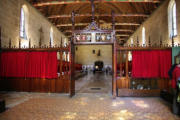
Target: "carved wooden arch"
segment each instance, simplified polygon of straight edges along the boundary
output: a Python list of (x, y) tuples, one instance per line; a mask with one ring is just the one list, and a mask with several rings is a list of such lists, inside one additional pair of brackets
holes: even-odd
[[(112, 10), (112, 29), (100, 29), (94, 19), (95, 19), (94, 8), (93, 2), (92, 4), (92, 22), (83, 30), (75, 30), (75, 14), (76, 13), (72, 12), (72, 39), (74, 44), (113, 44), (115, 39), (115, 25), (114, 20), (115, 22), (114, 13)], [(106, 38), (103, 40), (101, 35), (103, 34), (106, 34)], [(82, 37), (81, 35), (83, 35), (83, 37), (86, 37), (85, 39), (81, 39)], [(98, 36), (100, 37), (98, 40)], [(90, 39), (87, 38), (89, 38), (90, 36)], [(92, 1), (94, 0), (90, 0)]]
[[(83, 30), (75, 30), (75, 15), (74, 10), (71, 15), (72, 23), (72, 31), (71, 48), (71, 66), (70, 71), (71, 75), (70, 82), (70, 95), (71, 97), (75, 95), (75, 88), (74, 71), (74, 65), (75, 53), (75, 49), (74, 45), (85, 45), (89, 44), (90, 45), (94, 44), (101, 45), (99, 44), (103, 45), (108, 44), (112, 45), (112, 56), (113, 60), (112, 64), (113, 70), (112, 87), (112, 90), (113, 98), (116, 98), (117, 94), (116, 83), (116, 73), (117, 75), (116, 69), (117, 65), (116, 64), (117, 61), (116, 60), (117, 55), (116, 54), (116, 48), (115, 31), (115, 22), (114, 13), (112, 10), (112, 29), (100, 29), (94, 19), (95, 19), (94, 8), (94, 0), (91, 0), (92, 10), (92, 22)], [(100, 36), (103, 34), (104, 36), (104, 34), (106, 35), (106, 39), (104, 41), (101, 36), (101, 39), (97, 39), (98, 37), (96, 36)], [(81, 35), (86, 37), (85, 39), (81, 39)], [(87, 37), (90, 36), (90, 39)], [(80, 35), (80, 39), (78, 38)]]

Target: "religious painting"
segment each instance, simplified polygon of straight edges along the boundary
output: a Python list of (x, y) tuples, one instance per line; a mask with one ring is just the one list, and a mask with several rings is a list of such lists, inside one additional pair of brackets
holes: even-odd
[(106, 38), (109, 42), (111, 39), (111, 35), (109, 33), (106, 37)]
[(91, 41), (91, 34), (90, 34), (86, 36), (87, 41)]
[(80, 41), (80, 35), (76, 35), (76, 40), (79, 41)]
[(96, 41), (100, 41), (101, 40), (101, 36), (98, 32), (96, 35)]
[(80, 40), (85, 41), (86, 39), (86, 35), (82, 35), (82, 39)]
[(105, 34), (102, 34), (101, 37), (102, 41), (105, 41), (106, 37)]

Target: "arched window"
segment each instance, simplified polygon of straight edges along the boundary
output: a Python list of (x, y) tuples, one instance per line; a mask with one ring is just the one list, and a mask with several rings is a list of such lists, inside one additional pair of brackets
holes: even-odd
[(177, 36), (177, 29), (176, 14), (176, 4), (175, 0), (171, 0), (169, 4), (168, 11), (168, 20), (169, 34), (170, 39), (171, 38), (175, 36)]
[(68, 52), (67, 59), (68, 63), (70, 60), (70, 53)]
[(146, 41), (145, 34), (145, 28), (143, 26), (142, 31), (142, 45), (145, 45)]
[(63, 52), (63, 60), (66, 61), (67, 61), (66, 58), (66, 52)]
[(20, 25), (20, 37), (24, 39), (27, 39), (26, 31), (25, 20), (26, 20), (25, 17), (25, 11), (23, 7), (21, 9)]
[(51, 27), (50, 32), (50, 40), (52, 47), (54, 43), (53, 34), (53, 29)]
[(64, 47), (67, 47), (67, 43), (68, 43), (66, 38), (64, 38)]

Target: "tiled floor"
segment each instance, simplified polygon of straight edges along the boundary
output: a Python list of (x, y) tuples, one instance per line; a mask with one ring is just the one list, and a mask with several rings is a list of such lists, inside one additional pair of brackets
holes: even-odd
[(7, 106), (10, 107), (6, 112), (0, 114), (0, 120), (180, 120), (180, 118), (172, 114), (170, 109), (170, 105), (165, 102), (159, 98), (153, 97), (138, 98), (132, 97), (127, 97), (112, 99), (111, 95), (106, 93), (102, 94), (98, 93), (80, 93), (76, 94), (73, 98), (69, 98), (68, 94), (59, 94), (37, 93), (22, 93), (15, 92), (11, 93), (0, 93), (0, 97), (6, 98)]
[[(112, 75), (106, 74), (102, 72), (103, 73), (99, 72), (94, 73), (96, 74), (90, 73), (87, 75), (81, 78), (77, 79), (75, 85), (75, 89), (77, 93), (111, 93), (112, 85)], [(95, 88), (99, 88), (98, 90)], [(91, 89), (94, 88), (96, 89)]]
[[(158, 97), (147, 97), (143, 98), (127, 97), (119, 97), (115, 99), (112, 99), (111, 90), (112, 76), (99, 73), (94, 75), (90, 74), (76, 81), (76, 94), (73, 98), (69, 98), (69, 94), (41, 93), (34, 93), (18, 92), (0, 93), (0, 98), (4, 98), (6, 101), (6, 105), (7, 109), (5, 113), (0, 113), (0, 120), (180, 120), (180, 118), (176, 116), (171, 113), (171, 106)], [(93, 90), (90, 88), (102, 88), (99, 90)]]

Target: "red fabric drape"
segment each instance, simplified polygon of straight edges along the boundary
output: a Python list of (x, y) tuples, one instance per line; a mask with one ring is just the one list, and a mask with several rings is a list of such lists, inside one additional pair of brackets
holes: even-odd
[(82, 64), (75, 64), (75, 70), (82, 70)]
[(48, 56), (48, 65), (46, 71), (46, 78), (57, 78), (58, 77), (57, 74), (57, 65), (58, 67), (57, 63), (58, 65), (57, 60), (57, 53), (55, 52), (51, 52)]
[(177, 81), (180, 76), (180, 67), (176, 66), (174, 70), (173, 71), (173, 76), (171, 84), (172, 82), (171, 86), (172, 84), (172, 88), (176, 89), (177, 87)]
[(57, 78), (57, 57), (56, 52), (4, 52), (1, 54), (0, 75), (3, 77), (20, 77), (37, 78)]
[(172, 65), (172, 51), (171, 50), (167, 50), (165, 51), (160, 51), (160, 65), (159, 63), (160, 67), (160, 77), (163, 78), (168, 78), (169, 77), (168, 72)]
[(25, 67), (26, 63), (26, 53), (24, 52), (2, 52), (1, 55), (0, 73), (1, 76), (6, 77), (25, 77), (26, 71)]
[(150, 51), (133, 51), (132, 54), (132, 76), (136, 78), (155, 78), (159, 77), (164, 78), (168, 78), (168, 70), (170, 69), (171, 65), (171, 51), (169, 50), (154, 50)]

